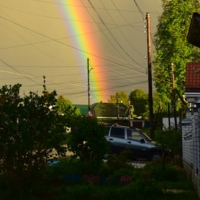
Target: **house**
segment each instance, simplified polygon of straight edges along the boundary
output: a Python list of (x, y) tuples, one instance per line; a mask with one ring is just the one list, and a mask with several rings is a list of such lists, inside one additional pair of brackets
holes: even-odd
[(93, 104), (90, 106), (90, 110), (88, 113), (88, 105), (78, 105), (80, 104), (73, 105), (76, 107), (80, 109), (82, 115), (94, 117), (96, 117), (99, 122), (110, 123), (117, 123), (123, 125), (129, 126), (133, 126), (141, 129), (142, 128), (146, 126), (147, 127), (145, 122), (144, 120), (136, 119), (130, 119), (130, 114), (129, 107), (128, 107), (122, 103), (117, 104), (115, 103), (108, 103), (98, 102)]
[(129, 114), (129, 110), (127, 106), (126, 106), (122, 103), (117, 104), (113, 103), (105, 103), (101, 102), (99, 103), (95, 103), (91, 105), (91, 107), (90, 111), (93, 117), (95, 117), (99, 120), (98, 121), (106, 122), (104, 121), (111, 121), (124, 120), (128, 120)]
[(108, 120), (112, 119), (113, 120), (117, 120), (119, 115), (119, 119), (121, 120), (124, 119), (128, 119), (129, 113), (128, 107), (123, 104), (124, 103), (119, 103), (118, 105), (114, 103), (109, 103), (97, 102), (99, 103), (95, 103), (90, 106), (90, 110), (88, 114), (88, 105), (74, 104), (73, 106), (80, 109), (82, 115), (87, 115), (95, 117), (100, 121), (103, 120)]
[(182, 120), (181, 124), (182, 132), (183, 163), (184, 167), (188, 173), (193, 182), (194, 186), (198, 193), (199, 198), (200, 196), (200, 175), (199, 177), (200, 171), (200, 62), (190, 62), (186, 64), (186, 73), (185, 92), (185, 96), (187, 100), (187, 101), (190, 105), (190, 107), (186, 113), (186, 118)]
[(88, 110), (88, 105), (78, 104), (74, 104), (73, 106), (80, 109), (81, 114), (85, 116), (86, 114), (87, 116)]

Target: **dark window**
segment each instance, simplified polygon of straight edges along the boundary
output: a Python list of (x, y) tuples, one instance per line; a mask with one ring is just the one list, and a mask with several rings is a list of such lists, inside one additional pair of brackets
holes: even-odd
[(125, 132), (124, 134), (125, 129), (122, 128), (112, 127), (110, 136), (113, 137), (119, 138), (123, 138), (124, 140), (125, 136)]
[(110, 126), (107, 126), (106, 129), (106, 135), (109, 135)]

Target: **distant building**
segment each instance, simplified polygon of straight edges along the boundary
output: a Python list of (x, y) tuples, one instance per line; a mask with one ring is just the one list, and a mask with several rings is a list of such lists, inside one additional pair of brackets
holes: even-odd
[(128, 120), (129, 115), (128, 108), (127, 106), (126, 106), (122, 103), (117, 104), (113, 103), (105, 103), (101, 102), (99, 103), (95, 103), (91, 105), (91, 111), (92, 115), (98, 119), (98, 121), (113, 120)]
[(144, 120), (134, 119), (132, 119), (130, 115), (129, 108), (125, 105), (122, 103), (117, 104), (115, 103), (109, 103), (97, 102), (99, 103), (95, 103), (90, 106), (90, 110), (88, 113), (88, 105), (73, 105), (76, 107), (80, 109), (82, 115), (93, 117), (96, 117), (99, 122), (110, 123), (117, 123), (123, 125), (129, 126), (133, 126), (139, 128), (141, 128), (145, 126), (145, 124)]
[(88, 110), (88, 105), (78, 104), (74, 104), (73, 106), (80, 109), (81, 114), (85, 116), (86, 114), (87, 116)]

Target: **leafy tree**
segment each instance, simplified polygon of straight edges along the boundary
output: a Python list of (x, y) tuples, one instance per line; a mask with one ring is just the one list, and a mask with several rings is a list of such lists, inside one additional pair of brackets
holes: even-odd
[(78, 109), (72, 105), (72, 102), (68, 99), (61, 95), (59, 96), (58, 97), (56, 105), (58, 106), (58, 112), (59, 112), (68, 116), (79, 115), (81, 114), (80, 109)]
[(130, 93), (130, 97), (131, 105), (135, 106), (134, 107), (134, 114), (136, 114), (138, 116), (143, 116), (143, 115), (146, 111), (146, 106), (148, 103), (148, 94), (146, 93), (141, 89), (136, 89)]
[(65, 126), (67, 123), (67, 119), (64, 115), (59, 115), (56, 105), (57, 100), (55, 91), (47, 94), (44, 90), (43, 95), (39, 96), (37, 93), (31, 92), (27, 95), (23, 97), (19, 96), (21, 84), (17, 84), (13, 86), (3, 86), (0, 90), (1, 103), (0, 108), (0, 168), (6, 178), (6, 187), (15, 190), (19, 193), (27, 190), (31, 188), (34, 181), (40, 177), (45, 166), (49, 155), (54, 148), (61, 153), (65, 151), (65, 148), (61, 145), (66, 136), (65, 131)]
[(125, 93), (127, 92), (121, 91), (120, 92), (116, 92), (116, 94), (115, 95), (111, 95), (109, 101), (108, 99), (108, 103), (117, 103), (117, 96), (118, 98), (118, 102), (121, 103), (122, 103), (127, 106), (129, 105), (128, 100), (129, 102), (129, 98), (127, 94)]
[[(163, 101), (158, 92), (156, 90), (153, 94), (153, 111), (155, 116), (155, 120), (154, 118), (155, 122), (157, 120), (157, 116), (160, 115), (161, 118), (161, 115), (166, 115), (166, 114), (168, 110), (167, 104), (163, 103)], [(145, 119), (148, 119), (149, 117), (149, 104), (146, 104), (145, 108), (146, 112), (143, 115)]]
[(182, 155), (182, 135), (180, 131), (176, 131), (175, 129), (168, 130), (164, 130), (160, 129), (155, 131), (155, 141), (162, 145), (165, 145), (166, 148), (170, 148), (172, 152), (174, 155), (179, 154), (177, 155)]
[(106, 130), (105, 125), (101, 124), (98, 124), (97, 120), (98, 119), (89, 117), (81, 116), (76, 116), (70, 121), (71, 133), (70, 131), (68, 141), (67, 143), (69, 151), (73, 152), (75, 155), (75, 157), (79, 157), (81, 162), (83, 165), (83, 171), (88, 173), (92, 173), (92, 170), (96, 170), (100, 165), (105, 154), (108, 153), (108, 144), (105, 138)]
[[(163, 4), (163, 11), (162, 15), (158, 19), (157, 31), (154, 37), (155, 52), (154, 61), (154, 75), (155, 85), (158, 92), (162, 98), (163, 102), (169, 102), (172, 97), (172, 90), (170, 70), (170, 64), (173, 63), (174, 65), (174, 70), (175, 84), (180, 94), (184, 94), (185, 70), (186, 63), (193, 61), (198, 61), (200, 57), (200, 52), (198, 48), (192, 45), (187, 42), (187, 35), (191, 20), (192, 14), (194, 12), (200, 7), (198, 0), (162, 0)], [(175, 102), (178, 98), (176, 95)]]

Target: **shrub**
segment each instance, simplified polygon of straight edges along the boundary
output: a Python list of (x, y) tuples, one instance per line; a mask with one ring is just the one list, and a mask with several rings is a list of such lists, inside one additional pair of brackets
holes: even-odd
[(129, 189), (132, 189), (133, 194), (135, 193), (137, 198), (135, 199), (141, 199), (139, 200), (148, 199), (159, 199), (159, 197), (162, 197), (163, 193), (161, 189), (156, 183), (154, 180), (150, 180), (150, 181), (144, 179), (140, 179), (130, 184)]
[(169, 162), (164, 164), (162, 160), (156, 160), (149, 163), (148, 162), (144, 168), (144, 172), (147, 174), (148, 172), (148, 176), (152, 179), (156, 180), (157, 181), (177, 181), (178, 177), (178, 172), (176, 168)]
[(76, 157), (80, 159), (84, 173), (93, 173), (98, 170), (99, 170), (103, 161), (102, 160), (104, 156), (108, 151), (108, 143), (104, 137), (106, 133), (106, 129), (105, 125), (101, 124), (98, 124), (97, 119), (95, 118), (80, 116), (75, 116), (70, 122), (71, 132), (69, 133), (67, 143), (69, 151), (73, 152), (75, 156)]
[(54, 165), (51, 166), (46, 169), (45, 174), (46, 181), (50, 183), (51, 182), (55, 182), (53, 181), (58, 180), (63, 181), (65, 176), (68, 175), (76, 175), (81, 176), (81, 169), (80, 160), (71, 158), (62, 158), (64, 159), (60, 159), (58, 164)]
[(109, 155), (109, 156), (107, 160), (107, 164), (110, 171), (110, 173), (112, 173), (117, 170), (124, 168), (128, 169), (132, 169), (134, 168), (130, 163), (131, 160), (129, 158), (131, 155), (131, 151), (127, 149), (127, 150), (122, 151), (119, 155), (115, 154), (113, 154)]
[(180, 131), (176, 131), (175, 129), (170, 129), (172, 130), (159, 130), (155, 131), (155, 141), (161, 144), (163, 144), (166, 146), (164, 147), (169, 147), (171, 149), (173, 154), (183, 155), (182, 154), (182, 136)]
[(35, 181), (40, 177), (45, 167), (47, 158), (54, 148), (61, 153), (66, 149), (61, 145), (65, 137), (65, 127), (67, 123), (67, 119), (66, 116), (58, 115), (56, 104), (56, 92), (48, 93), (44, 90), (43, 95), (39, 96), (38, 94), (31, 92), (23, 97), (19, 96), (21, 84), (17, 84), (13, 86), (3, 86), (0, 90), (0, 157), (0, 168), (7, 178), (6, 177), (5, 183), (7, 187), (20, 193), (20, 191), (26, 191), (30, 189)]

